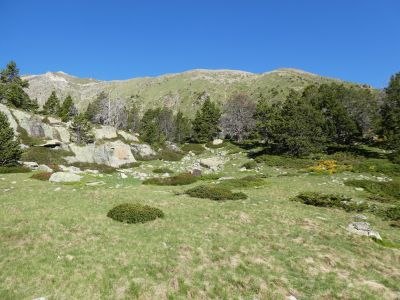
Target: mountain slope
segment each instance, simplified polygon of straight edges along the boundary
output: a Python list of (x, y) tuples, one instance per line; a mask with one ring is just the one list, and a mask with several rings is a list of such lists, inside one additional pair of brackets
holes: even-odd
[(195, 109), (200, 105), (207, 95), (214, 101), (222, 103), (233, 93), (242, 91), (256, 97), (262, 94), (267, 97), (277, 101), (284, 99), (290, 89), (299, 90), (312, 83), (341, 82), (338, 80), (324, 77), (294, 69), (279, 69), (274, 71), (258, 74), (241, 71), (225, 70), (193, 70), (176, 74), (170, 74), (154, 77), (136, 78), (125, 80), (104, 81), (93, 79), (75, 77), (62, 72), (50, 72), (40, 75), (34, 75), (24, 76), (24, 79), (28, 80), (30, 85), (27, 92), (31, 98), (37, 98), (40, 105), (44, 103), (54, 89), (58, 96), (62, 99), (69, 95), (73, 97), (79, 109), (84, 110), (88, 104), (102, 91), (106, 92), (112, 99), (122, 98), (130, 102), (134, 102), (142, 109), (164, 105), (176, 110), (180, 109), (190, 115), (194, 113)]

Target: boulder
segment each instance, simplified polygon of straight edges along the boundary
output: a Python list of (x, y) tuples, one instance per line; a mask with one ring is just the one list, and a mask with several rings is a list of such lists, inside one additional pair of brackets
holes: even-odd
[(39, 167), (38, 163), (34, 162), (22, 162), (23, 166), (32, 170), (37, 170)]
[(115, 128), (111, 126), (102, 126), (98, 128), (94, 128), (93, 133), (94, 131), (95, 138), (96, 140), (105, 139), (114, 139), (118, 137), (117, 134), (117, 132)]
[(53, 140), (49, 140), (44, 143), (40, 145), (37, 146), (51, 148), (60, 147), (62, 144), (62, 142), (58, 140), (54, 139)]
[(76, 174), (64, 172), (57, 172), (52, 174), (49, 180), (51, 182), (79, 182), (82, 178), (83, 177)]
[(223, 143), (223, 140), (221, 139), (214, 139), (212, 143), (214, 145), (219, 145)]
[(83, 173), (80, 168), (73, 166), (67, 166), (69, 167), (62, 165), (59, 166), (60, 168), (63, 172), (67, 172), (75, 174), (79, 174)]
[(350, 224), (349, 224), (347, 228), (348, 231), (355, 234), (367, 236), (378, 239), (378, 240), (382, 240), (381, 236), (380, 235), (377, 231), (373, 231), (370, 227), (370, 224), (367, 222), (354, 222)]
[(120, 141), (116, 141), (112, 142), (108, 142), (99, 144), (95, 144), (97, 143), (81, 146), (74, 144), (70, 144), (70, 150), (76, 155), (74, 156), (64, 158), (70, 163), (79, 162), (102, 164), (117, 168), (125, 164), (136, 162), (135, 158), (132, 154), (131, 149), (128, 145)]
[(221, 158), (215, 157), (210, 157), (212, 158), (201, 159), (200, 161), (200, 165), (204, 167), (208, 168), (212, 170), (216, 170), (221, 166), (225, 163), (224, 162)]
[(180, 152), (181, 151), (179, 147), (175, 144), (169, 141), (167, 141), (166, 144), (165, 143), (167, 149), (177, 152)]
[(47, 165), (41, 164), (43, 165), (39, 165), (37, 169), (38, 171), (49, 172), (47, 173), (53, 172), (53, 169), (47, 166)]
[(132, 152), (136, 155), (140, 157), (146, 157), (155, 156), (156, 154), (156, 152), (147, 144), (132, 144), (131, 146)]
[(136, 135), (126, 132), (127, 131), (125, 131), (119, 130), (117, 131), (118, 135), (122, 136), (127, 142), (139, 142), (139, 140)]
[(199, 169), (192, 169), (190, 172), (190, 174), (197, 177), (197, 176), (201, 176), (202, 175), (202, 171)]

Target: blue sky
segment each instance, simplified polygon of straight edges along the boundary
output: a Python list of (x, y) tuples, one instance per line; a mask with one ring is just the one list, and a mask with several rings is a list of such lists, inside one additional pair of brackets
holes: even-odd
[(10, 59), (15, 60), (24, 74), (34, 74), (61, 70), (80, 77), (91, 77), (101, 79), (125, 79), (133, 77), (152, 76), (183, 71), (196, 68), (223, 69), (238, 69), (259, 73), (282, 67), (292, 67), (327, 76), (383, 87), (393, 73), (400, 71), (400, 1), (396, 0), (274, 0), (149, 0), (143, 1), (113, 0), (0, 0), (0, 63), (3, 67)]

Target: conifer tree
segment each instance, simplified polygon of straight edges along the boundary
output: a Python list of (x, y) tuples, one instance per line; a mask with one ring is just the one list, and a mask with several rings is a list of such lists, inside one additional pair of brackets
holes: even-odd
[(382, 117), (382, 133), (386, 139), (387, 147), (393, 149), (400, 150), (400, 72), (391, 77), (388, 87), (385, 89), (386, 95), (383, 106), (381, 111)]
[(203, 143), (211, 140), (217, 136), (220, 131), (218, 124), (219, 124), (219, 120), (221, 116), (221, 112), (215, 103), (211, 102), (209, 98), (207, 98), (200, 109), (196, 113), (196, 115), (192, 125), (193, 130), (193, 134), (192, 139), (196, 142)]
[(55, 92), (56, 91), (53, 91), (46, 102), (45, 103), (43, 107), (43, 113), (47, 115), (51, 115), (56, 116), (59, 114), (60, 108), (60, 102)]
[(63, 122), (66, 122), (70, 120), (75, 116), (79, 113), (78, 112), (71, 97), (72, 96), (67, 96), (64, 100), (60, 108), (59, 112), (59, 116)]
[(18, 164), (18, 160), (20, 159), (22, 152), (18, 141), (15, 140), (14, 135), (13, 129), (11, 128), (6, 115), (0, 111), (0, 166), (10, 166)]
[(94, 137), (91, 131), (92, 129), (92, 125), (87, 119), (84, 114), (80, 113), (82, 114), (76, 115), (73, 119), (73, 121), (70, 127), (71, 137), (71, 141), (72, 141), (78, 144), (85, 144), (93, 142), (94, 138)]

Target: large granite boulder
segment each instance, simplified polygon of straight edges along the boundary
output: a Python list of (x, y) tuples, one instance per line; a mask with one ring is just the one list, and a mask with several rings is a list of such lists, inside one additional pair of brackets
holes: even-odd
[(65, 182), (79, 182), (81, 179), (83, 177), (76, 174), (67, 172), (57, 172), (52, 174), (49, 180), (51, 182), (58, 182), (56, 183)]
[(96, 140), (105, 139), (114, 139), (118, 137), (117, 135), (117, 131), (114, 127), (110, 126), (101, 126), (98, 128), (94, 128), (93, 130), (95, 137)]
[(156, 152), (147, 144), (132, 144), (131, 147), (132, 152), (139, 157), (145, 158), (148, 157), (155, 156), (156, 154)]
[(118, 135), (119, 135), (124, 138), (127, 142), (139, 142), (139, 140), (136, 135), (132, 134), (122, 130), (119, 130), (117, 131)]
[(74, 156), (64, 158), (70, 163), (76, 162), (80, 162), (102, 164), (117, 168), (125, 164), (136, 162), (136, 161), (131, 151), (130, 146), (120, 141), (115, 141), (111, 142), (107, 142), (99, 144), (96, 143), (83, 146), (81, 146), (74, 144), (70, 144), (70, 150), (76, 155)]

